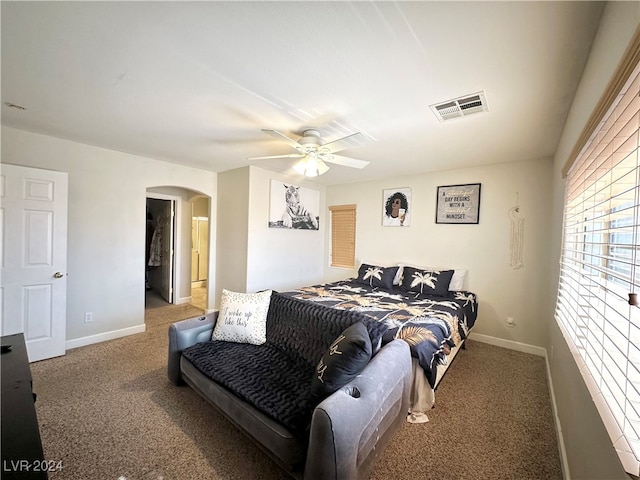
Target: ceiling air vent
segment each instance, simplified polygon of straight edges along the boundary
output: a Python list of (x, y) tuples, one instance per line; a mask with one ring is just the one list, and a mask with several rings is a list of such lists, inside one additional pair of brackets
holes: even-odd
[(440, 122), (447, 120), (485, 111), (488, 111), (488, 109), (484, 92), (480, 92), (446, 101), (441, 103), (430, 105), (430, 107)]

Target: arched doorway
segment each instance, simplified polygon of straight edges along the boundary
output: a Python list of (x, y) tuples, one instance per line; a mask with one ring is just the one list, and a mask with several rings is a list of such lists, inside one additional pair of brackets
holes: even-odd
[[(174, 304), (189, 303), (207, 311), (209, 248), (209, 232), (210, 198), (202, 193), (181, 187), (170, 186), (147, 187), (147, 230), (145, 250), (145, 308), (153, 308)], [(198, 237), (194, 237), (194, 218), (198, 219)], [(159, 258), (153, 255), (162, 252)], [(158, 230), (162, 238), (158, 240)]]

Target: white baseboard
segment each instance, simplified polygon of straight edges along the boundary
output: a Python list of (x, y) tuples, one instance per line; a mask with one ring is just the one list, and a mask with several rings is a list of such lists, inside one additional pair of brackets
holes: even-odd
[(535, 346), (514, 341), (471, 332), (469, 336), (469, 339), (513, 350), (531, 354), (542, 357), (546, 357), (546, 349), (541, 347)]
[(66, 340), (65, 347), (67, 350), (80, 347), (102, 342), (134, 334), (146, 332), (146, 324), (135, 326), (88, 336), (76, 339)]
[(489, 344), (513, 350), (544, 357), (546, 366), (546, 370), (552, 408), (557, 437), (560, 459), (564, 480), (570, 480), (570, 473), (568, 464), (568, 460), (558, 413), (547, 352), (545, 348), (490, 336), (471, 332), (469, 336), (470, 339)]
[(177, 298), (174, 303), (177, 305), (180, 304), (191, 303), (192, 299), (191, 295), (187, 297), (185, 297)]

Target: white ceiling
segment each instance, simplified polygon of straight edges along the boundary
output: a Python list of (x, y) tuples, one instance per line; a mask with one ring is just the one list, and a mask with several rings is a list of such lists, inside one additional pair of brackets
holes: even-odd
[[(219, 172), (251, 164), (275, 171), (289, 172), (293, 159), (248, 161), (246, 157), (295, 153), (291, 147), (260, 131), (274, 128), (297, 138), (305, 127), (317, 127), (328, 141), (359, 131), (367, 139), (341, 153), (371, 162), (363, 171), (336, 165), (316, 180), (329, 185), (477, 165), (548, 158), (553, 156), (604, 6), (599, 2), (67, 2), (1, 2), (2, 93), (2, 124), (14, 127)], [(490, 111), (440, 123), (428, 105), (484, 90)], [(22, 106), (27, 110), (6, 107), (6, 102)]]

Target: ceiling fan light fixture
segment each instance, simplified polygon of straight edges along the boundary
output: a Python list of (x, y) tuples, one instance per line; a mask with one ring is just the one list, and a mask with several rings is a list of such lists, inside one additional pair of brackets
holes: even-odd
[(321, 175), (325, 173), (329, 170), (329, 166), (327, 166), (320, 158), (317, 162), (318, 174)]
[(298, 174), (307, 176), (306, 175), (307, 165), (307, 161), (305, 157), (299, 161), (292, 167)]
[(361, 133), (354, 133), (327, 143), (320, 135), (319, 131), (315, 129), (308, 129), (303, 132), (303, 136), (296, 140), (276, 130), (263, 129), (264, 132), (282, 141), (284, 140), (287, 144), (297, 150), (297, 154), (274, 155), (258, 157), (249, 157), (249, 160), (284, 158), (296, 158), (300, 159), (292, 168), (296, 173), (309, 177), (314, 177), (325, 173), (330, 169), (325, 162), (353, 168), (365, 168), (370, 162), (335, 154), (350, 146), (345, 141), (361, 137)]
[(312, 156), (307, 156), (296, 163), (293, 167), (294, 170), (301, 175), (309, 177), (314, 177), (326, 173), (330, 168), (321, 160), (316, 157)]

